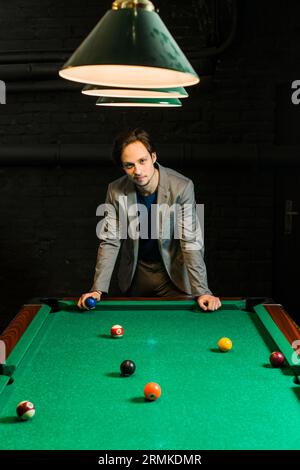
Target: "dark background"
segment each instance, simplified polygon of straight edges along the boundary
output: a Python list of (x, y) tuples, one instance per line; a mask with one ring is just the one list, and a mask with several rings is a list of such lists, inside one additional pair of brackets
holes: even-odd
[[(157, 145), (159, 163), (176, 169), (194, 180), (197, 203), (205, 203), (205, 244), (209, 286), (217, 296), (268, 296), (283, 304), (296, 321), (300, 322), (299, 281), (299, 216), (285, 213), (300, 211), (300, 146), (300, 107), (291, 102), (291, 83), (300, 78), (300, 7), (297, 1), (214, 0), (154, 2), (162, 19), (200, 76), (201, 84), (186, 89), (190, 95), (179, 109), (136, 109), (95, 107), (95, 98), (80, 95), (81, 86), (58, 78), (58, 70), (111, 5), (110, 1), (14, 0), (0, 3), (0, 78), (7, 84), (7, 104), (0, 106), (0, 281), (1, 288), (0, 332), (14, 316), (21, 305), (41, 296), (77, 296), (91, 288), (98, 245), (96, 207), (104, 201), (108, 183), (121, 175), (110, 161), (111, 144), (116, 134), (124, 128), (140, 126), (149, 131)], [(110, 293), (117, 295), (119, 291), (113, 275)]]

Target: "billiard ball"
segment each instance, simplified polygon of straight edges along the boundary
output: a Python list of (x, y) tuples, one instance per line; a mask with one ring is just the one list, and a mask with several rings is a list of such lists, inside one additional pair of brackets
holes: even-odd
[(114, 338), (119, 338), (123, 337), (124, 331), (123, 327), (120, 325), (113, 325), (111, 329), (111, 336)]
[(130, 360), (126, 360), (122, 362), (120, 366), (121, 374), (124, 376), (130, 376), (135, 372), (136, 366), (134, 362)]
[(273, 367), (281, 367), (283, 364), (285, 359), (284, 355), (280, 352), (279, 351), (275, 351), (271, 353), (269, 360)]
[(35, 408), (33, 403), (28, 401), (21, 401), (17, 406), (16, 410), (18, 417), (22, 420), (28, 420), (32, 419), (35, 413)]
[(151, 383), (147, 383), (144, 388), (144, 395), (146, 399), (150, 401), (154, 401), (158, 399), (161, 395), (161, 388), (158, 383), (153, 382), (149, 382)]
[(229, 338), (225, 337), (222, 337), (218, 342), (218, 346), (219, 348), (222, 352), (226, 352), (230, 350), (232, 347), (232, 342)]
[(97, 300), (96, 299), (92, 297), (88, 297), (84, 302), (85, 306), (89, 309), (94, 309), (97, 303)]

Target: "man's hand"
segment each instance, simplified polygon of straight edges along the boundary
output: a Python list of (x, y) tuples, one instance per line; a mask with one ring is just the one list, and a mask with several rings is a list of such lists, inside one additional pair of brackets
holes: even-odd
[(88, 310), (88, 309), (85, 305), (85, 300), (90, 297), (92, 297), (96, 299), (98, 302), (101, 298), (101, 293), (97, 292), (99, 291), (95, 291), (93, 292), (89, 292), (81, 295), (81, 296), (78, 301), (77, 306), (80, 308), (78, 309), (84, 310), (84, 309)]
[(216, 310), (221, 307), (221, 302), (219, 298), (212, 295), (207, 294), (203, 294), (205, 295), (202, 295), (197, 298), (197, 302), (201, 309), (205, 311), (209, 310), (212, 311)]

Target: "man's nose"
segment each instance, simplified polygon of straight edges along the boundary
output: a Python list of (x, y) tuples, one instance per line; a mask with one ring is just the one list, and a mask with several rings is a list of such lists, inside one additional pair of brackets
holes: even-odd
[(139, 165), (135, 165), (134, 169), (134, 173), (137, 177), (141, 172)]

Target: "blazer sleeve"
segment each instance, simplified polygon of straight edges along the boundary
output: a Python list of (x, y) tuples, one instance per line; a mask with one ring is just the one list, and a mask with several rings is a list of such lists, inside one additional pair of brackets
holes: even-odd
[(189, 180), (182, 193), (181, 198), (180, 208), (177, 214), (178, 219), (177, 222), (179, 230), (179, 237), (182, 254), (188, 273), (193, 295), (198, 296), (205, 294), (213, 295), (208, 286), (207, 279), (207, 275), (205, 263), (203, 258), (204, 254), (204, 240), (198, 216), (197, 216), (193, 182)]
[(114, 267), (117, 259), (121, 244), (119, 233), (119, 227), (118, 206), (115, 199), (113, 198), (111, 190), (111, 184), (108, 187), (105, 203), (105, 218), (100, 223), (99, 231), (97, 228), (97, 234), (100, 240), (97, 256), (93, 285), (90, 291), (99, 291), (107, 293), (108, 291)]

